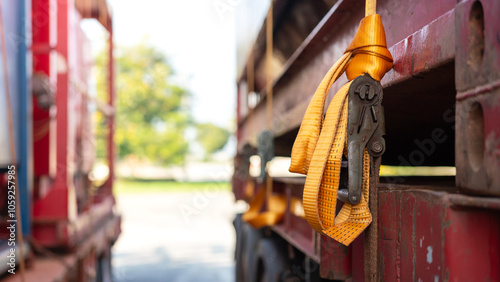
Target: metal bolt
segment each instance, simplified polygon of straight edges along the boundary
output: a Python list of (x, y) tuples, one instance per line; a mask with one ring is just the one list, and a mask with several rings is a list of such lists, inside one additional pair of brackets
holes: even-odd
[(357, 200), (357, 196), (353, 196), (351, 197), (353, 201), (356, 201)]
[(375, 153), (379, 153), (383, 150), (383, 146), (382, 143), (377, 141), (378, 142), (376, 142), (372, 145), (372, 149)]

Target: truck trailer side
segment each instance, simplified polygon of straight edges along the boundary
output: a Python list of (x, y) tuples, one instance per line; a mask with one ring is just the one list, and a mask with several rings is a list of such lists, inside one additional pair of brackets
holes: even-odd
[[(2, 112), (0, 138), (3, 150), (0, 159), (1, 201), (0, 206), (1, 226), (1, 268), (4, 281), (111, 281), (111, 247), (120, 235), (121, 215), (116, 211), (113, 182), (114, 147), (113, 143), (114, 121), (113, 27), (111, 10), (105, 0), (88, 1), (74, 0), (22, 0), (18, 1), (2, 1), (1, 6), (3, 35), (0, 39), (6, 48), (2, 49), (2, 61), (7, 61), (1, 71), (2, 75), (0, 108)], [(84, 19), (93, 19), (98, 21), (107, 32), (107, 97), (102, 101), (91, 95), (93, 58), (90, 49), (90, 43), (80, 25)], [(106, 160), (110, 172), (107, 179), (99, 184), (92, 176), (92, 168), (95, 162), (95, 132), (92, 117), (97, 108), (106, 118)], [(14, 191), (19, 200), (11, 205), (6, 201), (10, 191)], [(14, 245), (9, 245), (12, 235), (7, 227), (16, 223)], [(13, 249), (16, 257), (12, 260), (8, 255)], [(19, 206), (19, 212), (10, 209), (15, 205)], [(11, 175), (18, 175), (14, 181)]]
[[(266, 149), (259, 146), (259, 133), (271, 131), (273, 144), (272, 154), (278, 157), (289, 158), (306, 109), (322, 78), (349, 45), (364, 14), (365, 1), (325, 1), (277, 0), (273, 2), (272, 16), (263, 21), (270, 1), (243, 2), (242, 7), (253, 12), (246, 18), (240, 18), (238, 49), (237, 135), (238, 147), (232, 184), (236, 199), (251, 203), (262, 186), (272, 187), (266, 199), (271, 195), (285, 197), (287, 206), (281, 221), (263, 228), (254, 228), (238, 216), (235, 221), (237, 238), (236, 255), (236, 281), (318, 281), (322, 280), (375, 281), (493, 281), (500, 280), (500, 109), (500, 29), (500, 2), (491, 0), (471, 1), (385, 0), (377, 2), (377, 11), (384, 23), (387, 46), (393, 58), (394, 66), (381, 81), (385, 116), (385, 152), (382, 158), (373, 158), (370, 177), (370, 208), (374, 221), (351, 245), (347, 246), (314, 231), (297, 207), (302, 202), (305, 177), (275, 176), (271, 173), (271, 183), (249, 173), (250, 157)], [(343, 77), (332, 86), (326, 105), (347, 80)], [(272, 52), (267, 51), (269, 26), (270, 18), (272, 23)], [(272, 167), (274, 161), (263, 160), (260, 167)], [(264, 203), (261, 212), (268, 210)]]

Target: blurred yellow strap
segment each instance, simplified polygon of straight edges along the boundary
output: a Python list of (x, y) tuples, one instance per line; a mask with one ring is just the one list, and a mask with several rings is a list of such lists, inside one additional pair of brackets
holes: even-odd
[[(347, 150), (344, 146), (347, 140), (348, 92), (352, 80), (366, 73), (376, 80), (380, 81), (386, 72), (392, 68), (392, 57), (386, 46), (385, 34), (380, 15), (374, 14), (362, 19), (356, 35), (342, 57), (336, 62), (323, 79), (316, 91), (307, 109), (292, 150), (292, 158), (290, 171), (307, 175), (303, 196), (303, 201), (305, 216), (311, 226), (318, 232), (329, 236), (347, 246), (371, 223), (372, 219), (368, 206), (369, 184), (369, 156), (365, 149), (363, 157), (363, 187), (361, 200), (356, 206), (346, 202), (338, 215), (335, 214), (342, 156)], [(332, 85), (345, 71), (349, 81), (335, 94), (324, 119), (324, 108), (327, 95)]]
[[(261, 228), (265, 226), (271, 226), (279, 222), (283, 219), (287, 206), (286, 197), (283, 195), (273, 195), (273, 181), (270, 175), (267, 174), (264, 185), (257, 193), (253, 199), (249, 202), (249, 210), (243, 214), (242, 219), (247, 222), (255, 228)], [(270, 4), (266, 20), (266, 73), (267, 77), (266, 82), (266, 104), (267, 126), (269, 130), (272, 130), (273, 102), (273, 74), (272, 70), (273, 50), (273, 0), (270, 0)], [(262, 206), (265, 200), (267, 198), (267, 211), (261, 212)], [(250, 180), (246, 190), (251, 190), (247, 188), (254, 184)], [(267, 166), (266, 162), (260, 165)], [(266, 171), (269, 169), (266, 166)]]
[(257, 229), (267, 226), (271, 226), (276, 224), (282, 220), (286, 211), (287, 203), (285, 195), (272, 195), (267, 198), (268, 203), (268, 210), (264, 212), (261, 212), (266, 196), (266, 189), (265, 185), (260, 188), (254, 198), (250, 202), (249, 206), (249, 210), (242, 215), (243, 221), (247, 222), (253, 227)]

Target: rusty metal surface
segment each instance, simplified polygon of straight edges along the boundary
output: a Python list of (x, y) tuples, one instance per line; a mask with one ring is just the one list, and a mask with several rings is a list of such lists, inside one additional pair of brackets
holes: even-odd
[(500, 63), (500, 20), (498, 16), (500, 9), (500, 2), (491, 0), (483, 1), (465, 1), (456, 6), (456, 47), (457, 53), (455, 62), (456, 68), (457, 109), (456, 114), (456, 148), (457, 186), (467, 193), (500, 196), (500, 132)]
[(457, 100), (456, 129), (456, 158), (457, 176), (456, 180), (457, 186), (465, 192), (473, 194), (482, 194), (500, 196), (500, 113), (500, 87), (494, 90), (484, 92), (462, 100)]
[[(383, 190), (380, 194), (379, 217), (379, 233), (381, 237), (379, 241), (379, 266), (378, 270), (382, 280), (389, 281), (399, 280), (404, 281), (436, 281), (447, 280), (452, 281), (456, 278), (466, 281), (495, 281), (500, 279), (498, 265), (500, 254), (499, 238), (500, 232), (500, 223), (497, 219), (500, 215), (499, 211), (469, 208), (459, 209), (452, 208), (447, 193), (422, 190), (405, 191)], [(470, 201), (474, 201), (474, 197), (470, 197)]]
[(478, 1), (468, 0), (457, 4), (456, 11), (456, 58), (455, 62), (457, 67), (456, 77), (457, 81), (456, 87), (459, 94), (469, 89), (500, 80), (500, 40), (499, 36), (500, 26), (500, 2), (493, 0), (486, 0)]
[[(363, 266), (369, 256), (379, 281), (431, 281), (452, 280), (459, 277), (468, 280), (495, 281), (500, 279), (500, 271), (497, 267), (500, 259), (500, 199), (456, 194), (456, 189), (449, 186), (437, 186), (429, 184), (414, 184), (409, 180), (404, 184), (379, 184), (378, 204), (373, 201), (372, 211), (379, 221), (371, 227), (376, 227), (376, 246), (375, 259), (369, 254), (370, 235), (363, 234), (347, 248), (322, 235), (320, 240), (314, 237), (314, 232), (305, 220), (288, 213), (282, 223), (272, 228), (277, 234), (308, 256), (320, 263), (320, 272), (322, 277), (332, 279), (351, 279), (355, 281), (365, 281), (365, 273), (375, 273), (362, 267), (354, 269), (354, 265)], [(275, 179), (275, 193), (283, 193), (290, 197), (301, 197), (304, 179)], [(470, 264), (475, 267), (466, 267)]]
[(500, 198), (482, 197), (473, 197), (457, 194), (452, 194), (447, 196), (447, 200), (451, 203), (453, 208), (475, 208), (491, 210), (500, 210)]
[[(412, 185), (380, 184), (378, 210), (378, 217), (376, 247), (377, 251), (373, 265), (380, 281), (392, 281), (396, 280), (407, 281), (449, 280), (453, 277), (478, 277), (494, 281), (500, 278), (500, 272), (495, 266), (500, 258), (500, 200), (491, 198), (467, 196), (448, 192), (450, 188), (446, 187)], [(354, 271), (352, 265), (363, 265), (369, 255), (366, 235), (361, 236), (347, 248), (322, 235), (319, 241), (315, 239), (314, 232), (304, 219), (299, 218), (288, 213), (282, 223), (272, 228), (279, 235), (306, 255), (320, 263), (320, 276), (331, 279), (344, 279), (351, 278), (355, 281), (363, 281), (365, 270)], [(290, 183), (284, 183), (286, 179), (279, 179), (275, 183), (275, 193), (285, 193), (289, 196), (300, 196), (304, 179), (288, 179)], [(466, 267), (471, 262), (478, 266), (474, 268)]]
[(498, 219), (500, 215), (499, 211), (477, 210), (454, 210), (446, 209), (445, 228), (450, 223), (448, 228), (444, 229), (444, 238), (443, 242), (446, 274), (449, 281), (456, 281), (459, 279), (465, 281), (496, 281), (500, 280), (500, 245), (499, 241), (500, 235), (500, 229)]

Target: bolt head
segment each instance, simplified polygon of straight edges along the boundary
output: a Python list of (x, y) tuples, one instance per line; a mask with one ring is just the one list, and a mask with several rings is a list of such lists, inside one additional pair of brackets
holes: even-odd
[(375, 142), (372, 146), (372, 150), (377, 153), (379, 153), (383, 150), (383, 146), (381, 142)]

